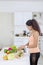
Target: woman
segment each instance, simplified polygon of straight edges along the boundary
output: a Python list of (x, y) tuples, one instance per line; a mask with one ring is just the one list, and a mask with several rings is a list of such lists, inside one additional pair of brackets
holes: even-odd
[(26, 25), (28, 29), (29, 31), (30, 29), (30, 33), (29, 42), (25, 45), (23, 45), (18, 48), (19, 50), (25, 48), (26, 45), (29, 49), (30, 53), (30, 65), (37, 65), (39, 57), (40, 57), (40, 50), (38, 46), (39, 37), (40, 33), (40, 28), (36, 20), (34, 19), (30, 20), (29, 19), (26, 23)]

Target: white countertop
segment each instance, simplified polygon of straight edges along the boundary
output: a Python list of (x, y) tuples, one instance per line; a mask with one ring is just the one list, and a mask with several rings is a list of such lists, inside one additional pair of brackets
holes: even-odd
[(24, 56), (18, 59), (15, 58), (14, 60), (3, 60), (2, 56), (4, 56), (2, 55), (4, 54), (2, 50), (0, 53), (0, 65), (30, 65), (29, 58), (29, 54), (26, 54), (25, 52)]

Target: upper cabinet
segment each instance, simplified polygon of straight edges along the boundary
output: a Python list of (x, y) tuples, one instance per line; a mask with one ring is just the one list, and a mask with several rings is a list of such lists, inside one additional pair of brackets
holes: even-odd
[(32, 18), (32, 12), (15, 12), (15, 18), (14, 16), (15, 25), (25, 25), (26, 21)]

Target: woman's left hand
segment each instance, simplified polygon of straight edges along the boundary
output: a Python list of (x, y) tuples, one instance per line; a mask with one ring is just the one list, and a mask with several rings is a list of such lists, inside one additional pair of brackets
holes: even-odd
[(27, 45), (27, 48), (29, 48), (29, 45)]

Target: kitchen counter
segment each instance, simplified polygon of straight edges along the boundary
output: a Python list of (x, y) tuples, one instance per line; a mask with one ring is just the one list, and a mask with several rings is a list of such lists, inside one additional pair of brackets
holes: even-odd
[(13, 60), (3, 60), (2, 56), (4, 56), (2, 55), (4, 54), (2, 50), (0, 53), (0, 65), (30, 65), (29, 58), (29, 54), (25, 53), (23, 57), (16, 59), (16, 58)]

